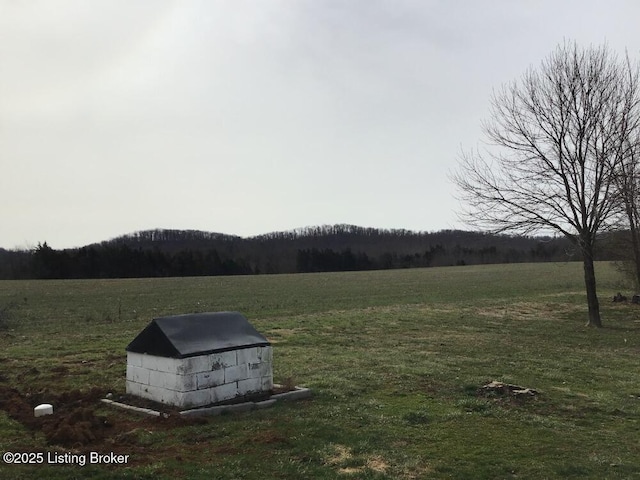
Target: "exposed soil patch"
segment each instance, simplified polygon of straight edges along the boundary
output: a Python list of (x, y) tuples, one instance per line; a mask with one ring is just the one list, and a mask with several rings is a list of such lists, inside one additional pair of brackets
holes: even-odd
[[(157, 417), (142, 417), (138, 419), (132, 419), (118, 412), (103, 414), (98, 413), (97, 409), (101, 406), (99, 400), (104, 397), (105, 392), (97, 388), (84, 391), (74, 390), (58, 394), (46, 393), (24, 394), (15, 389), (4, 385), (0, 385), (0, 408), (6, 412), (8, 416), (36, 434), (41, 433), (49, 446), (61, 447), (77, 453), (92, 451), (100, 451), (130, 454), (132, 459), (127, 465), (148, 463), (151, 454), (138, 442), (138, 435), (144, 432), (172, 429), (178, 426), (191, 425), (206, 422), (201, 418), (185, 418), (179, 415), (168, 415)], [(51, 403), (54, 407), (54, 414), (35, 418), (33, 408), (42, 403)], [(156, 449), (155, 456), (160, 453)]]
[[(6, 412), (8, 416), (35, 433), (42, 433), (48, 445), (71, 449), (75, 452), (90, 451), (106, 451), (121, 452), (129, 454), (136, 453), (136, 458), (141, 462), (150, 455), (138, 444), (138, 435), (145, 431), (167, 430), (183, 426), (207, 423), (207, 417), (187, 417), (182, 415), (173, 407), (129, 395), (117, 395), (114, 400), (140, 407), (153, 409), (161, 412), (161, 416), (146, 416), (132, 419), (115, 410), (105, 414), (97, 411), (102, 405), (99, 400), (105, 397), (105, 391), (95, 388), (83, 391), (75, 390), (64, 392), (60, 394), (46, 393), (22, 393), (14, 388), (0, 384), (0, 409)], [(53, 404), (55, 414), (39, 417), (34, 417), (34, 408), (41, 403)], [(285, 438), (266, 434), (258, 440), (262, 443), (276, 443), (285, 442)], [(272, 393), (281, 393), (289, 390), (285, 387), (279, 387)]]
[(63, 365), (56, 365), (58, 366), (54, 366), (51, 370), (52, 376), (55, 378), (59, 378), (69, 374), (69, 368)]
[[(11, 418), (21, 423), (31, 430), (42, 431), (49, 445), (59, 445), (67, 447), (76, 447), (102, 441), (105, 437), (106, 431), (114, 425), (113, 421), (105, 417), (96, 416), (94, 412), (96, 403), (103, 394), (98, 388), (83, 392), (76, 390), (57, 395), (53, 394), (22, 394), (12, 387), (0, 386), (0, 408), (8, 413)], [(54, 404), (54, 414), (36, 418), (33, 412), (34, 407), (44, 402)]]

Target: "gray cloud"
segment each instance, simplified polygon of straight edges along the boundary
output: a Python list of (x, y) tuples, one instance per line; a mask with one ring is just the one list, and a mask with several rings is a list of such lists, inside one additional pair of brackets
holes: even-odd
[(539, 62), (565, 37), (585, 43), (608, 42), (613, 49), (637, 55), (639, 37), (635, 23), (640, 7), (634, 2), (535, 2), (357, 1), (54, 1), (0, 2), (0, 143), (3, 174), (0, 178), (0, 206), (4, 223), (0, 246), (9, 247), (46, 240), (55, 247), (81, 245), (138, 229), (158, 227), (193, 228), (247, 235), (314, 224), (345, 222), (369, 226), (430, 230), (457, 227), (452, 187), (445, 178), (462, 146), (473, 147), (480, 139), (480, 121), (486, 113), (491, 89), (520, 75), (526, 68)]

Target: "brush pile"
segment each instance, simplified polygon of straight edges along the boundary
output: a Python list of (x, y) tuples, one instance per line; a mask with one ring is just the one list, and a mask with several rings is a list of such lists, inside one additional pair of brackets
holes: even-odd
[(519, 398), (534, 397), (538, 395), (538, 391), (531, 388), (500, 382), (494, 380), (487, 384), (486, 384), (479, 388), (478, 393), (483, 396), (494, 397), (510, 397)]

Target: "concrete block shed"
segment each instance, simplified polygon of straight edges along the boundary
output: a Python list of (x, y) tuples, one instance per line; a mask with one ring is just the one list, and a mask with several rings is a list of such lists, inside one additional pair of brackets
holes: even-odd
[(273, 387), (272, 358), (271, 346), (267, 339), (256, 330), (243, 315), (237, 312), (214, 312), (168, 316), (154, 319), (126, 348), (127, 356), (126, 393), (181, 408), (193, 408), (217, 403), (236, 398), (271, 392)]

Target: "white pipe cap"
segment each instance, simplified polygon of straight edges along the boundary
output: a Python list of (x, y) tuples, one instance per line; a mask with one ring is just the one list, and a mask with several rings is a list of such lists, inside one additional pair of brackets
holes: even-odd
[(43, 404), (36, 406), (34, 409), (34, 416), (37, 417), (54, 414), (53, 413), (53, 406), (50, 404)]

